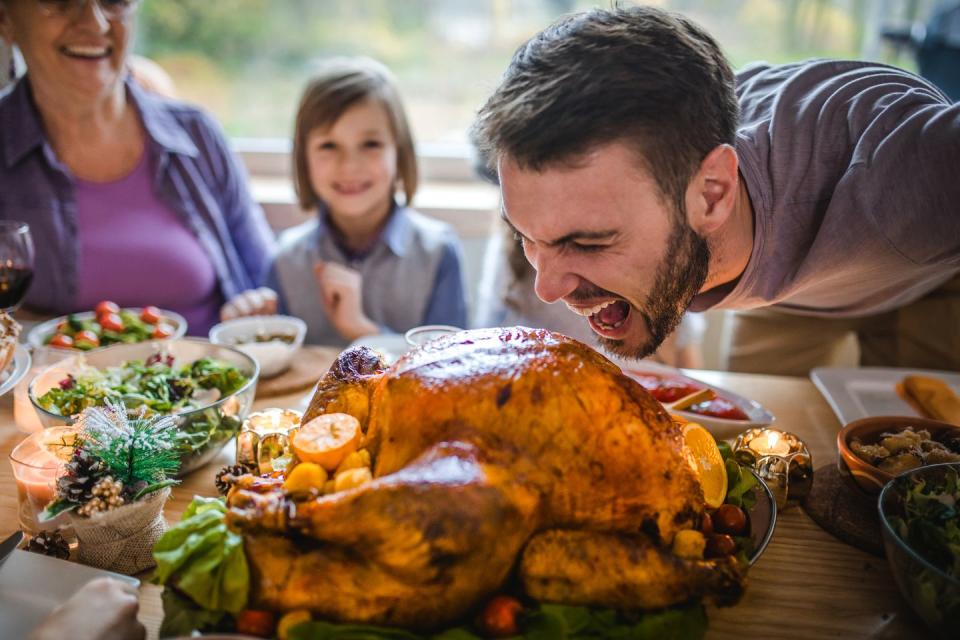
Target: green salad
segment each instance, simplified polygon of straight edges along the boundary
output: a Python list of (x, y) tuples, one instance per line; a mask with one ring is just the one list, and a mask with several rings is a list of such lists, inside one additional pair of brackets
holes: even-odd
[[(960, 579), (960, 473), (955, 465), (944, 468), (941, 475), (935, 477), (910, 475), (897, 479), (903, 494), (901, 515), (888, 518), (893, 531), (906, 545), (932, 565), (955, 580)], [(940, 621), (951, 627), (960, 622), (960, 589), (932, 571), (915, 563), (907, 575), (909, 589), (915, 606), (921, 608), (924, 619)]]
[(203, 358), (182, 366), (175, 366), (172, 357), (158, 354), (144, 361), (131, 361), (102, 370), (91, 367), (86, 368), (61, 380), (58, 386), (51, 389), (38, 398), (38, 404), (47, 411), (63, 416), (75, 415), (92, 406), (104, 406), (108, 400), (119, 401), (129, 409), (146, 408), (146, 416), (155, 413), (180, 413), (207, 406), (240, 389), (248, 382), (249, 378), (232, 365), (209, 358)]

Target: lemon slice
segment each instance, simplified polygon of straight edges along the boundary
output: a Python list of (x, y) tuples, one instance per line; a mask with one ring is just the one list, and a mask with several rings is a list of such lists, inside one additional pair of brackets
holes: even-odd
[(293, 450), (301, 462), (314, 462), (329, 472), (334, 471), (344, 459), (358, 448), (361, 436), (360, 424), (353, 416), (341, 413), (332, 413), (319, 416), (304, 424), (293, 436), (291, 444)]
[(711, 509), (715, 509), (722, 505), (726, 497), (728, 481), (724, 461), (714, 438), (704, 427), (696, 423), (690, 422), (682, 426), (682, 432), (689, 460), (700, 482), (704, 495), (706, 506)]

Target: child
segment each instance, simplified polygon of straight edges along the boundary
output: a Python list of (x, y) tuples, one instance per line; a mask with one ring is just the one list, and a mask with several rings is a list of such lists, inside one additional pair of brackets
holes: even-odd
[(317, 209), (317, 218), (283, 233), (279, 251), (266, 284), (278, 293), (275, 303), (271, 292), (263, 289), (245, 292), (223, 307), (224, 317), (272, 312), (274, 308), (301, 318), (308, 324), (307, 343), (343, 346), (362, 336), (384, 332), (401, 332), (421, 324), (466, 325), (466, 307), (460, 262), (461, 248), (452, 227), (397, 204), (394, 197), (399, 184), (409, 205), (417, 187), (417, 169), (413, 141), (396, 86), (388, 69), (371, 59), (335, 59), (306, 87), (296, 119), (293, 154), (296, 191), (303, 210)]

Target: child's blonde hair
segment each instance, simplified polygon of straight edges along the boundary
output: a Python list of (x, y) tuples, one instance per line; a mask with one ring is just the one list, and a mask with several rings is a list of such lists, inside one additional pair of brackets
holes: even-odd
[(397, 146), (397, 177), (402, 184), (407, 204), (411, 203), (417, 187), (418, 171), (412, 135), (393, 75), (383, 64), (369, 58), (333, 58), (323, 66), (318, 74), (306, 87), (300, 102), (296, 118), (293, 149), (295, 187), (300, 205), (305, 211), (314, 208), (321, 202), (311, 183), (307, 159), (306, 138), (311, 131), (319, 127), (330, 127), (351, 107), (367, 99), (375, 100), (385, 108)]

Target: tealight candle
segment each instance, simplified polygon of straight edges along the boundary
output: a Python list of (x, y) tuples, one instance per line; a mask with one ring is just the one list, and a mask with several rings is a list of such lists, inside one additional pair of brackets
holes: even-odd
[(74, 427), (56, 427), (31, 434), (13, 449), (10, 455), (10, 459), (18, 492), (18, 510), (20, 525), (27, 533), (36, 534), (39, 530), (57, 528), (61, 523), (59, 517), (47, 522), (40, 523), (38, 516), (55, 497), (57, 478), (72, 453), (72, 439), (76, 432)]
[(252, 469), (259, 473), (268, 473), (277, 468), (285, 467), (290, 458), (289, 438), (300, 425), (302, 414), (296, 410), (272, 408), (251, 414), (243, 423), (237, 442), (237, 463)]
[(749, 429), (737, 437), (733, 449), (736, 459), (742, 464), (751, 466), (766, 483), (776, 498), (778, 507), (783, 508), (795, 505), (806, 496), (812, 485), (813, 475), (812, 458), (805, 444), (795, 435), (768, 427)]

